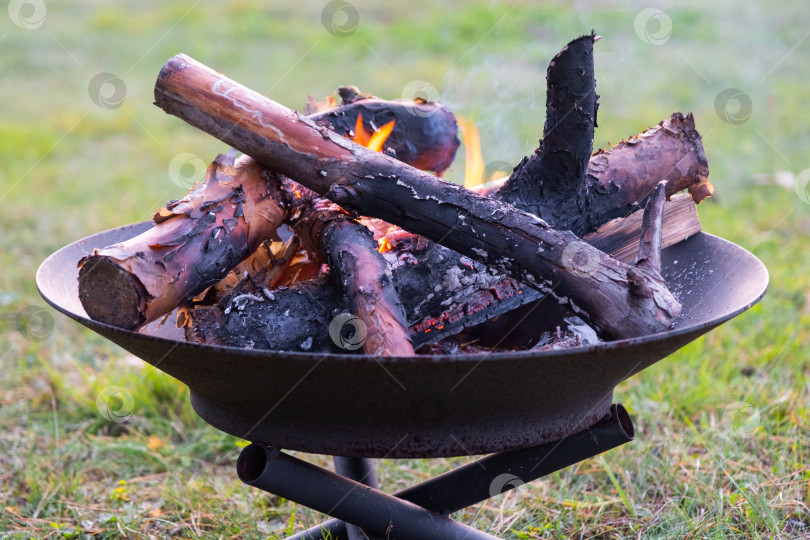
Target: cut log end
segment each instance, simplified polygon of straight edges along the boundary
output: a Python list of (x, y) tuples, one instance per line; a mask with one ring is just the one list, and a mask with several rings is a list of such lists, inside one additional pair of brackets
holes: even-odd
[(130, 330), (136, 329), (146, 321), (144, 316), (146, 291), (138, 278), (124, 269), (113, 260), (105, 256), (92, 255), (82, 260), (79, 272), (79, 298), (89, 317), (102, 323)]

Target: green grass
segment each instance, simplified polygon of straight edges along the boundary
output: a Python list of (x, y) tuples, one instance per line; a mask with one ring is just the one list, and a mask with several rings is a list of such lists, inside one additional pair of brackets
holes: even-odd
[[(23, 30), (0, 11), (0, 191), (0, 370), (0, 538), (279, 538), (322, 519), (309, 510), (240, 484), (233, 468), (242, 442), (205, 424), (192, 412), (184, 386), (46, 307), (35, 290), (34, 271), (47, 254), (81, 236), (149, 217), (154, 209), (185, 191), (171, 180), (166, 169), (173, 156), (186, 151), (209, 161), (225, 146), (151, 106), (154, 79), (167, 57), (182, 51), (289, 106), (302, 107), (307, 93), (321, 98), (343, 83), (396, 99), (411, 80), (428, 80), (455, 111), (478, 121), (486, 162), (515, 162), (534, 149), (543, 123), (545, 66), (565, 41), (594, 29), (605, 37), (596, 46), (596, 67), (601, 106), (595, 145), (603, 146), (652, 125), (676, 110), (693, 111), (705, 142), (717, 195), (699, 208), (704, 229), (745, 246), (763, 260), (771, 275), (770, 291), (758, 306), (621, 385), (615, 397), (629, 408), (637, 426), (637, 440), (600, 458), (588, 460), (456, 515), (462, 521), (505, 538), (790, 538), (810, 534), (810, 337), (810, 292), (807, 261), (810, 253), (810, 205), (772, 180), (782, 170), (796, 175), (810, 167), (810, 110), (807, 101), (810, 14), (802, 3), (677, 2), (665, 10), (673, 26), (668, 41), (657, 46), (643, 42), (633, 29), (636, 16), (647, 4), (580, 2), (578, 11), (566, 2), (471, 2), (448, 6), (421, 0), (397, 7), (364, 1), (353, 2), (361, 18), (356, 32), (346, 38), (332, 35), (320, 24), (324, 2), (305, 0), (291, 7), (246, 0), (177, 5), (154, 2), (48, 3), (45, 21), (37, 29)], [(381, 460), (379, 474), (387, 491), (394, 491), (468, 460)], [(89, 97), (88, 84), (100, 71), (113, 73), (126, 83), (126, 98), (119, 108), (101, 109)], [(724, 122), (715, 110), (715, 97), (725, 88), (737, 88), (751, 98), (750, 118), (739, 125)], [(96, 401), (113, 386), (125, 389), (135, 406), (124, 422), (113, 422), (100, 415)], [(121, 394), (109, 400), (112, 411), (130, 408)], [(448, 175), (457, 178), (464, 164), (457, 164)], [(327, 457), (308, 457), (326, 466)]]

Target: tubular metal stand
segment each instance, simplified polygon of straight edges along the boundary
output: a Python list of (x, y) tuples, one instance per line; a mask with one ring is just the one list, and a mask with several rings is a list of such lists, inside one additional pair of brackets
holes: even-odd
[(451, 519), (450, 514), (630, 441), (635, 437), (632, 421), (621, 404), (613, 404), (608, 415), (592, 426), (561, 440), (525, 449), (512, 450), (493, 454), (391, 495), (379, 491), (372, 459), (335, 457), (335, 473), (290, 456), (277, 449), (254, 443), (244, 448), (237, 462), (237, 473), (243, 482), (336, 518), (288, 538), (287, 540), (317, 540), (327, 537), (333, 540), (356, 540), (390, 538), (401, 540), (495, 539), (496, 538)]

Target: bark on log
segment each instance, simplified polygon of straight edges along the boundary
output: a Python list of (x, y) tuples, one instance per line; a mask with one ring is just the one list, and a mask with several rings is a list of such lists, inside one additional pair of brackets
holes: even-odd
[[(666, 197), (671, 198), (680, 191), (687, 190), (692, 200), (697, 204), (713, 193), (714, 189), (707, 177), (709, 172), (701, 137), (695, 128), (694, 119), (691, 114), (684, 115), (675, 111), (670, 118), (649, 129), (607, 149), (599, 149), (590, 158), (585, 177), (590, 205), (581, 211), (588, 216), (592, 231), (586, 234), (591, 234), (611, 220), (627, 217), (641, 208), (660, 180), (667, 180)], [(473, 189), (481, 195), (498, 197), (509, 192), (505, 186), (510, 182), (523, 180), (525, 176), (513, 174), (512, 178), (495, 181)], [(550, 215), (546, 221), (555, 228), (563, 228), (565, 223), (556, 221), (554, 215)]]
[(633, 337), (658, 332), (668, 327), (681, 309), (677, 301), (656, 276), (643, 269), (628, 266), (587, 245), (572, 233), (554, 230), (537, 217), (520, 211), (507, 204), (486, 198), (401, 163), (386, 155), (373, 153), (317, 125), (300, 114), (267, 99), (186, 56), (178, 55), (168, 61), (159, 75), (155, 89), (156, 105), (225, 141), (277, 171), (296, 180), (347, 209), (386, 220), (507, 273), (541, 291), (570, 298), (611, 338)]
[(350, 217), (339, 207), (328, 201), (321, 199), (313, 203), (312, 207), (294, 223), (295, 232), (312, 251), (318, 252), (323, 260), (327, 260), (334, 280), (348, 298), (349, 317), (331, 320), (329, 330), (330, 336), (342, 349), (351, 350), (362, 348), (366, 354), (377, 356), (412, 356), (414, 352), (406, 328), (406, 318), (388, 263), (377, 250), (377, 245), (368, 229)]
[[(487, 328), (470, 332), (487, 347), (514, 348), (531, 348), (543, 331), (551, 331), (566, 317), (572, 315), (569, 308), (547, 300), (540, 306), (535, 305), (543, 296), (535, 290), (441, 246), (396, 228), (387, 236), (391, 249), (382, 254), (390, 263), (407, 317), (408, 333), (415, 348), (420, 348), (486, 322)], [(317, 287), (310, 283), (298, 283), (288, 288), (273, 291), (274, 302), (264, 302), (262, 292), (254, 287), (250, 289), (260, 297), (259, 301), (237, 308), (227, 301), (217, 305), (200, 305), (190, 311), (189, 340), (223, 346), (249, 346), (260, 349), (324, 352), (347, 352), (330, 341), (321, 339), (329, 333), (329, 324), (336, 314), (348, 312), (352, 309), (332, 280), (319, 279)], [(584, 239), (625, 262), (633, 262), (638, 255), (643, 209), (630, 216), (614, 220)], [(674, 244), (701, 230), (694, 204), (689, 194), (680, 194), (665, 204), (662, 249)], [(295, 317), (283, 317), (293, 303), (297, 310)], [(494, 323), (493, 318), (505, 314), (510, 318), (501, 317)], [(268, 326), (273, 329), (272, 334), (265, 331)], [(311, 334), (315, 341), (306, 341)]]
[(126, 242), (96, 250), (79, 262), (79, 297), (89, 316), (97, 321), (127, 329), (133, 329), (157, 319), (224, 277), (228, 272), (275, 232), (286, 214), (281, 178), (268, 172), (259, 164), (246, 156), (236, 161), (233, 151), (226, 156), (220, 155), (208, 168), (205, 180), (189, 192), (183, 200), (171, 202), (154, 215), (155, 227)]
[(433, 171), (441, 175), (452, 163), (460, 143), (455, 116), (444, 106), (434, 102), (399, 100), (385, 100), (361, 95), (355, 89), (341, 88), (340, 92), (344, 102), (341, 106), (307, 115), (316, 123), (326, 122), (338, 133), (344, 135), (355, 131), (357, 116), (361, 115), (367, 131), (372, 132), (391, 121), (395, 121), (394, 129), (384, 143), (382, 151), (418, 169)]
[(669, 119), (607, 150), (602, 149), (590, 156), (592, 142), (598, 104), (593, 73), (593, 44), (596, 38), (592, 35), (573, 40), (554, 58), (548, 69), (547, 107), (543, 138), (532, 156), (523, 159), (495, 196), (521, 209), (539, 216), (557, 229), (570, 230), (580, 236), (591, 232), (610, 219), (627, 216), (644, 205), (660, 180), (667, 180), (667, 197), (687, 188), (697, 204), (714, 190), (707, 179), (709, 170), (700, 134), (696, 131), (692, 114), (673, 113)]

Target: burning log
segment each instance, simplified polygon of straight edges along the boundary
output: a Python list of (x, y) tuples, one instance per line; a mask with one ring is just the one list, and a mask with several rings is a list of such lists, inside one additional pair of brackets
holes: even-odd
[(483, 197), (401, 163), (388, 156), (374, 153), (316, 125), (310, 120), (230, 80), (186, 56), (179, 55), (169, 60), (162, 70), (155, 87), (156, 105), (225, 141), (282, 174), (291, 177), (344, 207), (391, 222), (507, 273), (545, 293), (553, 294), (562, 300), (568, 298), (610, 337), (621, 338), (654, 333), (668, 327), (681, 308), (655, 271), (645, 266), (630, 267), (583, 243), (575, 234), (552, 229), (546, 222), (504, 203)]
[[(381, 127), (394, 121), (394, 128), (380, 150), (403, 162), (422, 170), (430, 170), (441, 174), (451, 165), (460, 144), (455, 116), (445, 107), (437, 103), (420, 100), (384, 100), (360, 93), (353, 87), (340, 87), (338, 91), (343, 101), (343, 105), (332, 107), (337, 102), (329, 101), (325, 110), (318, 110), (314, 104), (308, 103), (307, 114), (315, 123), (326, 122), (338, 133), (357, 135), (359, 125), (368, 126), (367, 132), (375, 132)], [(362, 125), (357, 121), (362, 117)]]
[[(362, 348), (366, 354), (378, 356), (412, 356), (414, 352), (405, 325), (405, 314), (388, 263), (377, 250), (377, 244), (369, 230), (346, 214), (340, 207), (322, 199), (313, 203), (314, 208), (303, 214), (294, 224), (295, 232), (310, 248), (328, 262), (334, 278), (348, 298), (351, 317), (344, 320), (335, 318), (329, 329), (332, 339), (344, 349)], [(347, 330), (353, 333), (347, 337), (341, 333)]]
[[(393, 270), (393, 279), (400, 294), (407, 318), (408, 334), (414, 348), (421, 348), (470, 328), (469, 340), (480, 340), (484, 347), (526, 348), (531, 346), (545, 329), (550, 331), (572, 312), (555, 301), (547, 302), (539, 309), (534, 309), (534, 302), (542, 298), (541, 293), (517, 281), (419, 236), (393, 228), (388, 235), (379, 238), (390, 247), (383, 254)], [(188, 339), (199, 343), (276, 350), (347, 352), (328, 339), (329, 325), (335, 314), (351, 312), (352, 308), (332, 281), (317, 277), (316, 281), (296, 283), (290, 287), (272, 291), (273, 301), (264, 301), (262, 292), (246, 279), (239, 292), (246, 286), (258, 297), (258, 301), (241, 306), (228, 301), (213, 305), (198, 305), (189, 312)], [(617, 218), (584, 239), (625, 262), (633, 262), (638, 255), (643, 209), (626, 218)], [(674, 197), (664, 205), (662, 248), (676, 243), (701, 230), (694, 204), (688, 193)], [(492, 324), (491, 318), (504, 314), (510, 316)], [(522, 321), (528, 312), (532, 311), (531, 321)], [(486, 322), (487, 327), (479, 330), (476, 326)], [(315, 341), (307, 341), (307, 336), (316, 336)]]
[[(382, 254), (392, 271), (393, 282), (399, 292), (406, 317), (407, 335), (414, 347), (419, 347), (483, 322), (497, 315), (508, 312), (527, 302), (540, 298), (540, 293), (451, 250), (409, 234)], [(347, 352), (337, 344), (339, 339), (329, 340), (329, 327), (336, 314), (357, 313), (333, 280), (317, 279), (264, 293), (249, 277), (242, 280), (230, 296), (212, 305), (197, 305), (189, 311), (188, 340), (218, 345), (245, 346), (260, 349)], [(315, 341), (306, 341), (309, 335), (315, 336)], [(249, 292), (253, 297), (239, 298)]]
[[(272, 174), (257, 164), (242, 167), (239, 177), (233, 180), (255, 187), (245, 188), (250, 204), (236, 203), (232, 213), (220, 212), (219, 198), (229, 191), (227, 176), (231, 176), (234, 165), (222, 157), (217, 159), (217, 171), (209, 170), (205, 181), (187, 196), (187, 200), (155, 214), (156, 229), (124, 244), (103, 249), (83, 261), (80, 276), (80, 298), (88, 314), (96, 320), (128, 329), (135, 329), (164, 315), (219, 280), (237, 263), (252, 252), (273, 233), (287, 213), (283, 208), (291, 203), (277, 197), (281, 180), (277, 178), (275, 188), (262, 192), (264, 183), (258, 181), (258, 174)], [(454, 116), (444, 107), (435, 103), (379, 100), (341, 87), (344, 104), (312, 115), (312, 120), (355, 138), (367, 123), (373, 131), (377, 123), (392, 118), (398, 121), (383, 149), (402, 160), (420, 168), (442, 172), (451, 163), (459, 144)], [(217, 251), (197, 242), (207, 234), (216, 234)], [(242, 226), (232, 233), (233, 225), (243, 211), (248, 212), (243, 221), (249, 236), (243, 235)], [(188, 245), (183, 245), (183, 235), (197, 238)], [(192, 219), (166, 221), (180, 214)], [(206, 212), (205, 204), (216, 204), (214, 211)]]
[(96, 250), (79, 262), (79, 297), (89, 316), (104, 323), (128, 329), (134, 329), (160, 317), (224, 277), (231, 269), (253, 252), (280, 227), (286, 213), (282, 179), (246, 156), (235, 161), (235, 152), (217, 157), (207, 170), (205, 180), (189, 192), (183, 200), (173, 201), (154, 215), (155, 227), (123, 243)]

